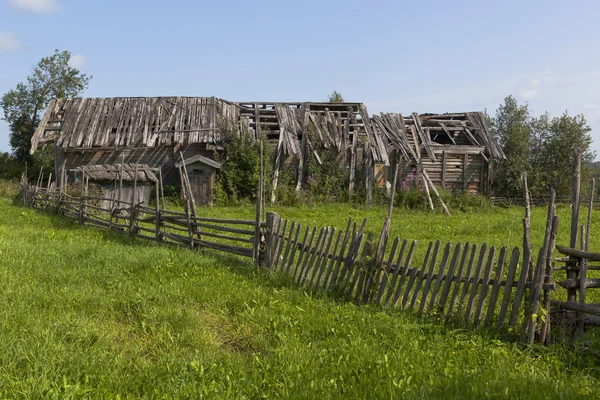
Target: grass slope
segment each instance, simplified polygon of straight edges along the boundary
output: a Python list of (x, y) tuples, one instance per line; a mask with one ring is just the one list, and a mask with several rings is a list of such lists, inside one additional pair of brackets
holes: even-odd
[[(449, 329), (398, 311), (385, 312), (376, 307), (360, 307), (289, 286), (284, 280), (235, 259), (162, 246), (75, 225), (68, 220), (12, 205), (9, 200), (0, 199), (0, 390), (0, 398), (341, 398), (575, 398), (600, 396), (598, 373), (592, 357), (572, 355), (560, 347), (529, 349), (496, 340), (492, 334)], [(342, 221), (347, 215), (329, 218)]]

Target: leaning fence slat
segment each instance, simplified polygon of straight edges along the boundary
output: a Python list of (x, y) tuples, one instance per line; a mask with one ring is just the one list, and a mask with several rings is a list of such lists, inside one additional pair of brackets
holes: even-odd
[(352, 224), (352, 218), (349, 218), (346, 229), (344, 233), (344, 238), (341, 245), (339, 253), (335, 262), (335, 267), (332, 274), (331, 279), (328, 284), (327, 288), (330, 288), (337, 283), (338, 275), (340, 267), (343, 263), (345, 250), (350, 236), (350, 228)]
[(459, 298), (456, 299), (459, 304), (464, 304), (466, 297), (469, 292), (469, 290), (472, 280), (471, 281), (474, 266), (477, 255), (478, 248), (477, 244), (474, 244), (471, 249), (471, 252), (465, 275), (464, 282), (461, 294)]
[(397, 281), (401, 271), (406, 272), (409, 267), (407, 266), (403, 266), (404, 255), (408, 241), (405, 239), (403, 239), (399, 254), (397, 258), (396, 263), (391, 265), (390, 268), (393, 269), (391, 281), (390, 282), (385, 296), (384, 305), (389, 306), (390, 304), (390, 300), (395, 290)]
[[(429, 311), (433, 310), (434, 305), (437, 298), (438, 293), (444, 279), (451, 280), (451, 276), (445, 277), (444, 274), (446, 267), (452, 248), (451, 242), (446, 245), (446, 246), (440, 267), (437, 273), (437, 277), (433, 289), (429, 303), (428, 309)], [(453, 255), (453, 259), (455, 258)]]
[(312, 251), (311, 257), (307, 258), (308, 264), (307, 262), (306, 268), (304, 272), (301, 276), (302, 276), (300, 283), (305, 284), (312, 272), (314, 272), (316, 261), (319, 257), (319, 253), (321, 252), (325, 242), (328, 234), (329, 228), (325, 227), (326, 228), (321, 228), (320, 232), (319, 237), (314, 247), (311, 251)]
[(280, 231), (275, 238), (276, 246), (274, 250), (274, 254), (272, 267), (274, 270), (278, 270), (281, 262), (281, 254), (283, 250), (284, 243), (286, 236), (287, 228), (288, 224), (288, 220), (286, 219), (283, 224), (283, 228)]
[[(407, 277), (411, 270), (410, 266), (413, 258), (417, 243), (414, 239), (405, 260), (404, 266), (402, 269), (402, 273), (401, 278), (395, 290), (391, 305), (394, 307), (397, 307), (402, 294), (402, 290), (405, 280), (406, 282)], [(399, 256), (398, 265), (401, 265), (401, 260)]]
[(512, 252), (508, 270), (507, 275), (506, 283), (505, 284), (502, 302), (496, 325), (496, 327), (499, 331), (502, 328), (506, 315), (511, 297), (514, 279), (519, 262), (520, 256), (520, 249), (517, 247), (515, 247)]
[(493, 315), (495, 310), (500, 287), (501, 282), (503, 277), (505, 264), (506, 260), (507, 251), (507, 247), (503, 247), (500, 252), (499, 258), (497, 264), (492, 290), (488, 304), (488, 309), (486, 317), (484, 323), (485, 326), (490, 326)]
[(466, 305), (465, 316), (465, 323), (469, 324), (473, 311), (476, 296), (478, 291), (479, 281), (483, 267), (483, 264), (485, 260), (485, 256), (487, 252), (487, 244), (484, 243), (481, 247), (476, 269), (472, 280), (471, 291), (470, 295)]
[[(439, 249), (439, 243), (435, 242), (435, 248), (433, 242), (431, 242), (429, 248), (428, 247), (428, 252), (421, 268), (414, 277), (410, 277), (412, 281), (416, 280), (416, 285), (414, 289), (409, 307), (409, 311), (413, 311), (424, 279), (426, 279), (427, 266), (429, 265), (429, 257), (431, 254), (429, 250), (430, 247), (434, 252), (434, 256), (431, 257), (434, 261), (437, 257), (437, 253)], [(407, 287), (407, 292), (410, 292), (412, 288)]]
[(289, 260), (287, 253), (284, 259), (285, 271), (286, 274), (290, 275), (295, 255), (297, 248), (298, 240), (302, 231), (302, 227), (299, 223), (296, 228), (296, 232), (295, 232), (293, 240), (292, 239), (289, 250), (290, 252), (289, 256)]
[(399, 243), (399, 239), (400, 238), (396, 237), (393, 243), (385, 270), (382, 275), (381, 280), (380, 286), (377, 290), (377, 296), (375, 302), (376, 304), (380, 304), (384, 293), (387, 287), (387, 283), (389, 275), (393, 266), (393, 262)]
[(488, 260), (484, 274), (478, 301), (477, 306), (474, 317), (474, 326), (478, 327), (483, 317), (484, 307), (485, 302), (489, 288), (489, 284), (494, 264), (495, 254), (496, 250), (493, 246), (488, 253)]
[(332, 228), (329, 234), (328, 241), (320, 256), (319, 260), (317, 262), (317, 266), (315, 270), (318, 274), (315, 273), (312, 278), (310, 284), (311, 287), (314, 288), (321, 286), (323, 286), (322, 282), (322, 278), (327, 267), (330, 256), (333, 260), (333, 257), (330, 252), (336, 232), (336, 228)]
[[(329, 280), (338, 257), (337, 254), (341, 238), (344, 232), (339, 230), (336, 238), (334, 247), (331, 253), (329, 264), (323, 280), (320, 285), (324, 288), (329, 288)], [(325, 262), (327, 263), (327, 259)]]
[[(426, 301), (429, 294), (430, 288), (435, 270), (439, 249), (441, 245), (441, 241), (438, 239), (435, 244), (434, 252), (427, 275), (421, 298), (418, 310), (418, 314), (422, 314), (424, 310), (426, 305)], [(447, 245), (444, 251), (444, 255), (447, 259), (447, 253), (448, 247)], [(418, 289), (415, 291), (418, 292)]]
[(304, 242), (302, 247), (293, 277), (295, 282), (299, 282), (301, 278), (304, 267), (307, 261), (310, 256), (310, 251), (313, 245), (315, 236), (317, 229), (316, 227), (313, 227), (310, 234), (310, 238), (308, 239), (308, 243)]
[[(302, 240), (299, 244), (298, 249), (298, 255), (297, 259), (291, 258), (290, 262), (294, 261), (294, 267), (290, 274), (292, 281), (294, 281), (297, 273), (301, 264), (305, 249), (306, 249), (306, 242), (310, 233), (311, 229), (310, 227), (306, 227)], [(296, 250), (296, 246), (294, 246), (294, 250)], [(314, 228), (313, 233), (314, 235)]]
[(457, 277), (454, 276), (459, 260), (460, 256), (463, 252), (462, 244), (458, 243), (455, 249), (454, 254), (449, 267), (446, 280), (442, 291), (438, 305), (438, 313), (443, 314), (446, 302), (449, 295), (452, 284), (459, 285), (460, 281), (460, 277), (458, 277), (458, 281), (454, 282)]

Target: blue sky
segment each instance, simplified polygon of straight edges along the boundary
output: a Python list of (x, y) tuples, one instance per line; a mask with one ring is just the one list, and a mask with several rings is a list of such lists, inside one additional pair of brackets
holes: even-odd
[[(154, 1), (128, 0), (0, 0), (0, 95), (27, 77), (33, 64), (56, 49), (71, 51), (75, 66), (94, 77), (84, 95), (92, 97), (181, 95), (192, 96), (215, 96), (234, 101), (322, 101), (335, 89), (348, 100), (365, 102), (370, 112), (445, 112), (483, 110), (493, 113), (505, 96), (513, 94), (521, 103), (527, 101), (535, 115), (547, 111), (552, 115), (584, 113), (593, 130), (594, 148), (600, 156), (600, 2), (596, 1), (387, 1), (234, 1), (211, 2), (184, 0)], [(10, 151), (7, 125), (0, 120), (0, 151)]]

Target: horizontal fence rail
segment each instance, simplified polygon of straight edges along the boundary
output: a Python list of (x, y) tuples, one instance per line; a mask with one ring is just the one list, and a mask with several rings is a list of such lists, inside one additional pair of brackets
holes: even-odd
[(143, 239), (180, 245), (192, 248), (205, 248), (252, 258), (256, 245), (260, 245), (263, 236), (264, 224), (258, 224), (261, 228), (258, 244), (256, 237), (256, 221), (231, 219), (209, 218), (194, 216), (189, 212), (178, 212), (126, 201), (82, 194), (75, 196), (49, 188), (42, 188), (22, 183), (21, 190), (21, 200), (26, 204), (36, 209), (51, 210), (76, 220), (81, 224), (87, 224), (112, 231), (131, 234)]

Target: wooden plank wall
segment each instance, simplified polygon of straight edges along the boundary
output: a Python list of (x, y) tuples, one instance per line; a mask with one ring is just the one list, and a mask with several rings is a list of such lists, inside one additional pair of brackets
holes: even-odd
[[(422, 160), (423, 166), (436, 187), (445, 188), (454, 191), (461, 191), (465, 190), (472, 194), (485, 194), (485, 185), (487, 177), (487, 164), (480, 154), (456, 154), (446, 153), (446, 155), (438, 154), (437, 162), (433, 161), (423, 153)], [(420, 183), (421, 181), (420, 173), (414, 162), (403, 160), (399, 171), (398, 180), (399, 188), (402, 188), (402, 183), (410, 179), (411, 174), (415, 176)], [(389, 171), (386, 175), (390, 176)]]

